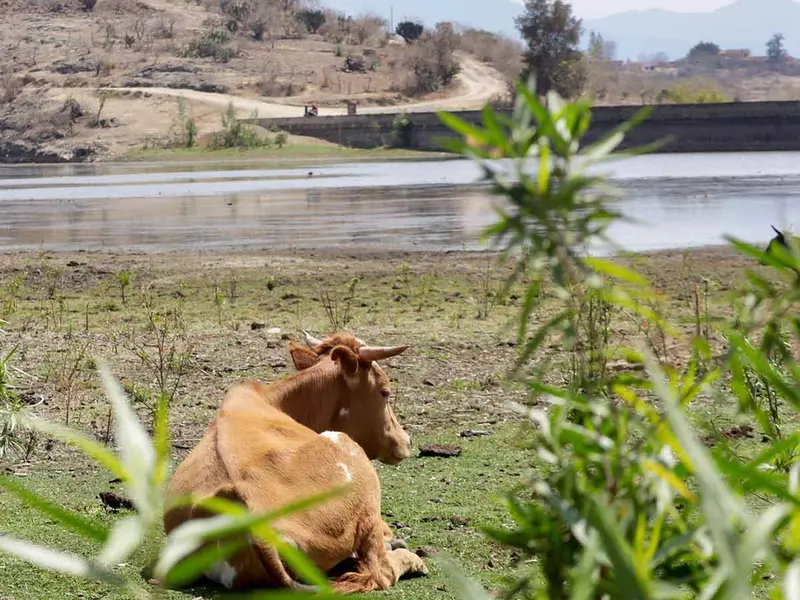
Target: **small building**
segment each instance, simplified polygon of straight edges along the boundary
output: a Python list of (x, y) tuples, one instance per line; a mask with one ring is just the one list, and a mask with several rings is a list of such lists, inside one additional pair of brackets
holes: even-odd
[(752, 52), (748, 49), (731, 49), (729, 50), (722, 50), (719, 55), (722, 58), (736, 60), (742, 60), (750, 58)]

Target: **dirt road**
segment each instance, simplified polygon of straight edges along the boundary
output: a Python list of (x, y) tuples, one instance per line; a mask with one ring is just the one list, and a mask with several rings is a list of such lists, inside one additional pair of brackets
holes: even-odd
[[(388, 106), (374, 106), (359, 108), (359, 114), (370, 114), (393, 113), (402, 111), (413, 112), (425, 112), (443, 110), (474, 110), (482, 108), (487, 101), (506, 92), (506, 84), (501, 74), (491, 67), (468, 55), (460, 55), (461, 71), (457, 77), (461, 89), (458, 94), (446, 98), (422, 102)], [(139, 92), (145, 95), (158, 96), (181, 97), (196, 104), (203, 104), (224, 109), (232, 102), (238, 111), (250, 113), (257, 111), (260, 118), (277, 118), (302, 116), (302, 103), (294, 104), (291, 99), (281, 98), (258, 99), (226, 94), (209, 93), (192, 90), (156, 87), (144, 88), (115, 87), (106, 89), (118, 93)], [(326, 107), (318, 109), (320, 116), (346, 115), (346, 108), (331, 108)]]

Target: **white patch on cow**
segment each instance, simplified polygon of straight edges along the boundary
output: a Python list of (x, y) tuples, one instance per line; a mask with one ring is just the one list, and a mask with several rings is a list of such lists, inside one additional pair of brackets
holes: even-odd
[(326, 438), (330, 440), (335, 443), (339, 444), (340, 442), (341, 433), (334, 431), (325, 431), (320, 434), (321, 436)]
[(341, 417), (346, 417), (349, 413), (349, 409), (345, 407), (344, 407), (340, 409), (338, 414), (340, 418)]
[(206, 577), (211, 580), (222, 585), (229, 590), (232, 589), (237, 573), (233, 566), (226, 561), (218, 561), (209, 569), (205, 573)]
[(352, 481), (352, 475), (349, 468), (348, 467), (345, 463), (339, 462), (338, 461), (337, 465), (340, 469), (341, 468), (344, 473), (346, 481), (348, 482)]

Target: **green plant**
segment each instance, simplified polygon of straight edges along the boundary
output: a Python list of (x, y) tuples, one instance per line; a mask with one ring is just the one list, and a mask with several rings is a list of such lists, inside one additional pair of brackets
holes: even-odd
[(215, 134), (211, 139), (210, 146), (213, 149), (238, 148), (243, 149), (255, 148), (269, 146), (270, 140), (265, 136), (260, 135), (254, 127), (240, 120), (236, 115), (236, 109), (231, 101), (222, 117), (222, 131)]
[(392, 137), (392, 146), (398, 148), (409, 148), (412, 140), (413, 122), (406, 112), (402, 112), (395, 117), (392, 123), (391, 135)]
[(179, 97), (177, 101), (178, 105), (178, 110), (177, 119), (175, 125), (176, 132), (174, 135), (173, 145), (184, 148), (192, 148), (196, 146), (197, 142), (198, 127), (195, 120), (189, 116), (185, 98)]
[[(797, 452), (800, 434), (774, 435), (761, 450), (744, 457), (721, 444), (713, 453), (703, 445), (691, 424), (688, 412), (701, 396), (728, 396), (765, 431), (773, 431), (779, 404), (759, 401), (749, 381), (752, 372), (795, 412), (800, 408), (800, 370), (781, 333), (787, 331), (800, 343), (799, 286), (783, 287), (749, 272), (748, 283), (733, 299), (735, 317), (726, 327), (727, 347), (722, 355), (712, 360), (708, 342), (698, 335), (691, 340), (693, 355), (683, 370), (657, 362), (650, 347), (620, 349), (627, 365), (643, 367), (643, 375), (589, 370), (591, 385), (575, 386), (548, 383), (546, 360), (530, 365), (546, 341), (556, 337), (592, 365), (594, 352), (604, 347), (609, 309), (618, 308), (658, 326), (664, 334), (682, 340), (682, 334), (659, 316), (657, 296), (642, 276), (610, 260), (585, 257), (577, 250), (598, 239), (608, 242), (607, 227), (621, 217), (609, 207), (617, 192), (595, 168), (624, 153), (611, 154), (646, 111), (587, 147), (580, 143), (590, 124), (590, 105), (583, 101), (568, 103), (551, 91), (542, 104), (533, 85), (519, 85), (516, 106), (510, 118), (485, 109), (482, 126), (473, 126), (452, 115), (441, 114), (442, 121), (467, 139), (449, 142), (450, 147), (478, 162), (493, 192), (510, 200), (486, 235), (504, 244), (504, 259), (525, 244), (529, 249), (518, 259), (509, 285), (526, 271), (532, 275), (520, 313), (518, 335), (520, 352), (516, 372), (527, 382), (533, 401), (548, 408), (515, 406), (532, 423), (530, 445), (537, 470), (504, 498), (510, 526), (484, 529), (495, 540), (516, 549), (520, 556), (518, 575), (505, 594), (505, 598), (749, 598), (769, 573), (778, 574), (769, 597), (796, 598), (800, 568), (800, 512)], [(771, 254), (731, 238), (734, 247), (791, 278), (800, 261), (800, 247), (796, 242)], [(565, 308), (533, 333), (527, 331), (545, 277)], [(489, 598), (485, 592), (449, 565), (464, 598)], [(755, 508), (748, 499), (769, 499)], [(488, 162), (490, 156), (508, 163)]]
[(126, 289), (131, 286), (131, 279), (132, 273), (127, 270), (122, 270), (117, 273), (117, 279), (120, 289), (122, 305), (126, 305), (127, 303), (125, 293)]
[(355, 297), (356, 289), (359, 282), (359, 278), (353, 278), (350, 283), (346, 294), (341, 301), (337, 298), (332, 298), (328, 290), (323, 290), (321, 296), (321, 300), (333, 331), (339, 331), (346, 327), (352, 320), (352, 308)]
[(230, 37), (229, 33), (220, 29), (213, 29), (192, 40), (181, 50), (181, 54), (185, 57), (190, 58), (211, 58), (217, 61), (226, 63), (239, 54), (236, 49), (229, 46)]
[[(143, 338), (132, 330), (123, 339), (123, 345), (136, 356), (155, 379), (158, 400), (170, 402), (174, 399), (189, 363), (191, 352), (191, 347), (188, 337), (187, 330), (180, 304), (172, 309), (157, 309), (151, 290), (147, 287), (142, 294), (142, 302), (147, 324), (147, 333)], [(157, 405), (152, 403), (147, 407), (154, 417), (156, 416)]]
[[(11, 360), (19, 347), (15, 346), (0, 360), (0, 422), (3, 426), (0, 430), (0, 458), (7, 456), (11, 450), (27, 459), (33, 450), (37, 440), (35, 433), (27, 427), (21, 418), (25, 406), (19, 395), (12, 375), (12, 371), (21, 372), (12, 365)], [(0, 326), (5, 322), (0, 321)]]

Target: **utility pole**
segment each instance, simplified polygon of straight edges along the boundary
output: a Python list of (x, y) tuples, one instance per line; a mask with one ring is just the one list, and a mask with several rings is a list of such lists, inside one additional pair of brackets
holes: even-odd
[(394, 33), (393, 16), (393, 5), (390, 5), (390, 33), (392, 34)]

